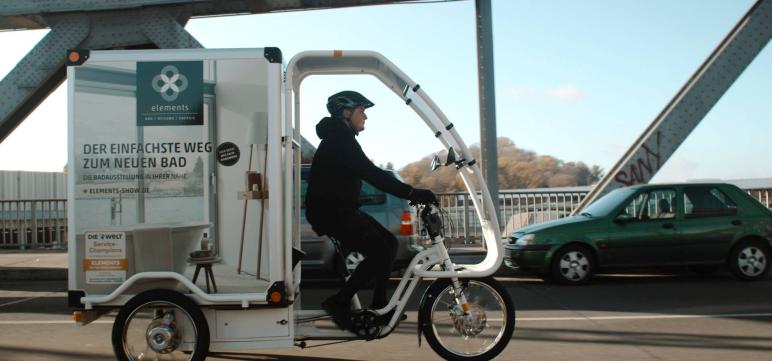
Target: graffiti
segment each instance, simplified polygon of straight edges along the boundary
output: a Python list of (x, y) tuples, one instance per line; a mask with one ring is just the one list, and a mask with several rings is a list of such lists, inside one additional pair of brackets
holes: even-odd
[(626, 186), (647, 182), (659, 169), (661, 165), (660, 138), (659, 130), (656, 134), (656, 148), (655, 150), (642, 143), (643, 154), (629, 163), (626, 168), (621, 170), (616, 174), (614, 179), (618, 182)]

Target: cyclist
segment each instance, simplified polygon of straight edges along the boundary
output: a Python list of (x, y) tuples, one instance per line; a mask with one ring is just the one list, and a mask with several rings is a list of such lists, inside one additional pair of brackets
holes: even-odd
[(362, 179), (383, 191), (415, 203), (436, 203), (437, 199), (433, 191), (413, 187), (398, 180), (373, 164), (365, 154), (355, 137), (365, 129), (366, 109), (375, 105), (357, 91), (343, 91), (328, 97), (327, 107), (330, 116), (322, 119), (315, 128), (321, 142), (312, 160), (306, 197), (306, 216), (314, 231), (321, 236), (327, 235), (338, 240), (346, 250), (361, 252), (365, 257), (339, 292), (323, 301), (322, 306), (332, 317), (337, 326), (343, 329), (351, 329), (351, 298), (370, 279), (375, 278), (371, 309), (379, 309), (387, 306), (386, 285), (397, 249), (397, 241), (394, 235), (369, 215), (359, 210), (359, 197)]

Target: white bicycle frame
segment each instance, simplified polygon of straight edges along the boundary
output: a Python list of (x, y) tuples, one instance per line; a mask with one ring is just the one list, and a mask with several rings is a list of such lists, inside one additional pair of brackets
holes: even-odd
[[(439, 265), (444, 270), (453, 270), (455, 266), (452, 262), (442, 236), (439, 235), (432, 239), (431, 246), (415, 255), (406, 269), (394, 293), (385, 307), (373, 311), (377, 316), (382, 316), (395, 309), (394, 314), (387, 324), (380, 331), (378, 337), (385, 337), (395, 329), (399, 318), (404, 310), (407, 303), (421, 280), (426, 277), (421, 275), (431, 271), (434, 267)], [(462, 314), (466, 307), (467, 301), (462, 291), (462, 287), (459, 277), (450, 277), (453, 285), (457, 304), (460, 308), (456, 311)], [(315, 321), (328, 316), (324, 311), (313, 311), (295, 319), (298, 324)], [(308, 335), (304, 337), (296, 337), (297, 341), (312, 339), (318, 340), (327, 338), (314, 335)], [(343, 339), (348, 337), (334, 336), (330, 335), (328, 339)], [(351, 334), (350, 339), (359, 338)], [(344, 330), (341, 334), (348, 334)]]

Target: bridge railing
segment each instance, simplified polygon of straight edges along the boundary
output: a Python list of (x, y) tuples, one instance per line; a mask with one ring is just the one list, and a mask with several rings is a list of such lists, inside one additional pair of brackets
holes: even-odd
[(43, 199), (41, 200), (0, 200), (0, 248), (28, 249), (45, 248), (65, 248), (67, 241), (67, 199)]
[[(0, 200), (0, 248), (28, 249), (41, 248), (65, 248), (67, 243), (67, 199), (44, 199), (42, 200)], [(588, 193), (590, 187), (574, 187), (570, 188), (551, 188), (499, 191), (499, 220), (503, 238), (518, 228), (564, 217), (571, 213)], [(472, 200), (467, 193), (438, 193), (441, 206), (445, 211), (445, 237), (455, 244), (481, 245), (481, 228), (473, 208)], [(772, 189), (744, 189), (766, 207), (772, 209), (771, 197)], [(414, 229), (418, 230), (422, 229), (419, 218), (415, 217), (417, 224)]]
[[(499, 191), (499, 223), (503, 234), (507, 234), (516, 229), (524, 226), (561, 218), (571, 213), (579, 204), (589, 191), (589, 187), (566, 187), (566, 188), (507, 190)], [(441, 206), (445, 212), (444, 224), (445, 228), (445, 237), (455, 243), (472, 245), (481, 243), (481, 228), (473, 208), (473, 203), (468, 193), (439, 193), (438, 195)], [(420, 219), (415, 229), (421, 230)]]
[(755, 198), (767, 208), (772, 209), (772, 203), (770, 203), (770, 194), (772, 189), (745, 189), (746, 192)]

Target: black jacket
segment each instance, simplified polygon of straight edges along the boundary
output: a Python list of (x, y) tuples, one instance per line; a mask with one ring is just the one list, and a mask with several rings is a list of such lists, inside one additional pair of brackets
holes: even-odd
[[(339, 208), (348, 208), (354, 210), (360, 206), (359, 197), (362, 179), (381, 190), (403, 199), (407, 199), (413, 188), (395, 178), (385, 171), (376, 166), (367, 158), (356, 139), (353, 130), (347, 126), (341, 117), (325, 117), (316, 125), (316, 130), (321, 142), (313, 158), (309, 176), (306, 197), (306, 203), (307, 211), (321, 211)], [(309, 222), (315, 227), (313, 217), (309, 217)]]

